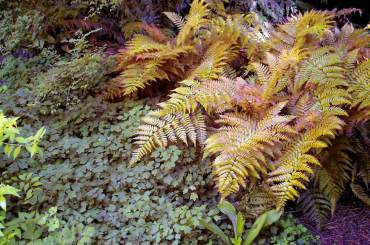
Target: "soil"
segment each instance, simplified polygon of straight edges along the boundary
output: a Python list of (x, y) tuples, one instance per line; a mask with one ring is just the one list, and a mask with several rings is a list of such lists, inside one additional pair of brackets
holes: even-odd
[(310, 229), (315, 236), (320, 236), (320, 245), (370, 245), (370, 209), (367, 207), (356, 207), (351, 205), (347, 206), (342, 205), (337, 207), (337, 209), (332, 218), (325, 226), (322, 230), (318, 230), (311, 224), (303, 222), (306, 227)]

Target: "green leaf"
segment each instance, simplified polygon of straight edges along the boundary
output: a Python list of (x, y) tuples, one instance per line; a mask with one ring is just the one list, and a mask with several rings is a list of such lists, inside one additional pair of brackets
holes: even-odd
[(26, 144), (31, 142), (33, 138), (33, 137), (24, 138), (22, 137), (17, 137), (16, 136), (15, 141), (21, 144)]
[(37, 131), (37, 132), (34, 137), (36, 141), (39, 141), (44, 135), (46, 131), (47, 130), (43, 127), (41, 128)]
[(13, 159), (15, 160), (19, 155), (21, 151), (21, 146), (19, 146), (14, 150), (13, 155)]
[(196, 201), (198, 199), (198, 195), (195, 193), (191, 193), (190, 198), (190, 200)]
[(221, 201), (218, 205), (218, 207), (222, 213), (228, 216), (228, 217), (231, 221), (233, 226), (234, 234), (235, 236), (237, 233), (237, 231), (236, 226), (237, 226), (236, 222), (237, 218), (236, 211), (235, 207), (229, 202), (224, 200), (225, 201)]
[(13, 147), (7, 144), (6, 144), (4, 148), (4, 153), (8, 156), (6, 157), (10, 157), (11, 153), (12, 153)]
[(18, 189), (8, 185), (0, 185), (0, 194), (1, 196), (6, 195), (11, 195), (19, 197), (18, 193), (19, 191)]
[(207, 229), (216, 235), (220, 237), (225, 244), (229, 244), (230, 242), (228, 238), (225, 234), (217, 225), (212, 222), (208, 222), (201, 218), (200, 223), (203, 227)]
[(281, 211), (275, 210), (271, 210), (264, 213), (258, 217), (249, 231), (248, 231), (246, 239), (244, 243), (244, 245), (250, 245), (255, 239), (263, 228), (270, 225), (275, 222), (278, 221), (282, 213)]
[(237, 217), (237, 230), (236, 228), (237, 232), (237, 237), (242, 237), (243, 232), (244, 228), (245, 221), (244, 217), (241, 212), (238, 212)]
[(6, 200), (4, 196), (0, 195), (0, 206), (5, 212), (6, 210)]

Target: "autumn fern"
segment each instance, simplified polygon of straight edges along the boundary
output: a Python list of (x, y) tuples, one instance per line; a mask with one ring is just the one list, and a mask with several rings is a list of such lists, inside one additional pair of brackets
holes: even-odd
[[(354, 175), (350, 156), (355, 152), (347, 140), (360, 122), (364, 124), (369, 118), (369, 78), (368, 43), (361, 41), (369, 39), (369, 34), (346, 25), (339, 31), (332, 28), (332, 13), (313, 11), (289, 18), (286, 22), (266, 32), (258, 24), (246, 25), (239, 16), (211, 16), (204, 1), (194, 1), (189, 17), (184, 20), (175, 14), (165, 13), (180, 29), (175, 46), (191, 45), (191, 40), (197, 39), (202, 57), (184, 72), (167, 100), (159, 103), (158, 109), (144, 118), (136, 136), (137, 147), (134, 151), (131, 165), (136, 163), (155, 148), (179, 142), (201, 146), (205, 157), (212, 158), (213, 178), (223, 200), (231, 194), (242, 194), (246, 203), (255, 208), (253, 215), (261, 213), (263, 208), (271, 209), (271, 204), (281, 210), (287, 202), (298, 200), (302, 191), (310, 187), (300, 200), (307, 213), (321, 222), (330, 215), (346, 186), (350, 181), (355, 194), (365, 201), (365, 183), (353, 180), (360, 176), (367, 176), (362, 163)], [(199, 29), (194, 29), (194, 23), (206, 24), (202, 40), (193, 37), (201, 33)], [(245, 68), (245, 79), (235, 76), (241, 67)], [(199, 16), (193, 17), (195, 7), (200, 9)]]

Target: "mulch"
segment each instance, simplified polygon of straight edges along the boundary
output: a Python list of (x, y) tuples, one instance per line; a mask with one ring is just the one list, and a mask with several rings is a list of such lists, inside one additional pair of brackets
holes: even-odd
[(342, 205), (338, 206), (331, 220), (320, 231), (316, 229), (313, 225), (304, 221), (302, 223), (316, 236), (320, 236), (320, 245), (370, 245), (370, 210), (368, 207), (364, 207), (346, 206)]

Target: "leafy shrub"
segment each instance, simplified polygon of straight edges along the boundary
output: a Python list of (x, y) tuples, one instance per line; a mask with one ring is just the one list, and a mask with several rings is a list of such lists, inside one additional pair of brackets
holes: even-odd
[(38, 101), (50, 111), (53, 113), (60, 108), (71, 108), (77, 104), (90, 93), (95, 90), (104, 80), (109, 68), (112, 63), (111, 60), (100, 53), (87, 53), (85, 54), (72, 56), (66, 60), (61, 60), (55, 63), (52, 68), (43, 73), (39, 74), (36, 79)]
[(49, 67), (56, 62), (60, 58), (55, 51), (47, 49), (43, 49), (38, 55), (29, 58), (25, 57), (16, 57), (12, 55), (5, 55), (0, 63), (0, 75), (2, 79), (3, 86), (7, 86), (7, 89), (23, 87), (27, 87), (36, 76), (40, 73), (45, 72), (45, 68)]
[(16, 51), (17, 49), (24, 48), (31, 48), (35, 47), (38, 48), (44, 46), (39, 43), (38, 35), (41, 33), (43, 26), (43, 15), (36, 10), (29, 10), (25, 12), (21, 13), (20, 9), (12, 9), (14, 10), (4, 11), (0, 11), (0, 53), (4, 54)]

